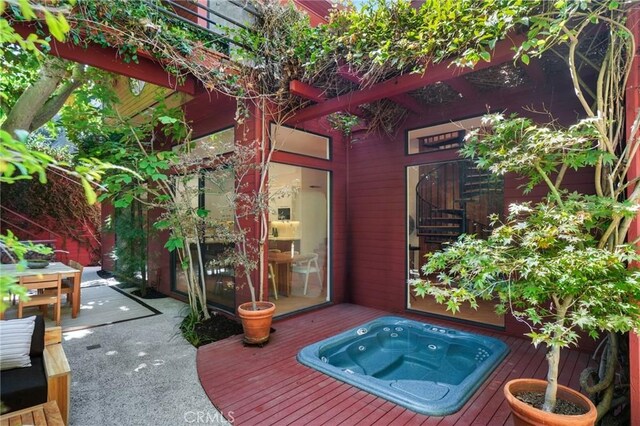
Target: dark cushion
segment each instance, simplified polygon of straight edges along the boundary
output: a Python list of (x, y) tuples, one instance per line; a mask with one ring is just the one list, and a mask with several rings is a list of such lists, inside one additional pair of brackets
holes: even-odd
[(45, 329), (45, 325), (43, 317), (39, 315), (40, 316), (36, 316), (34, 331), (32, 337), (30, 351), (30, 355), (32, 358), (35, 357), (42, 356), (44, 351), (45, 344), (44, 333)]
[(44, 366), (43, 357), (31, 357), (32, 366), (24, 368), (17, 368), (0, 372), (0, 399), (10, 412), (41, 404), (47, 401), (47, 380)]

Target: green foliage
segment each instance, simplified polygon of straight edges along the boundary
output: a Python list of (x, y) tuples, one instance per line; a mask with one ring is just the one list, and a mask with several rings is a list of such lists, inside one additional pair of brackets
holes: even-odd
[[(446, 302), (449, 310), (456, 312), (462, 302), (468, 302), (475, 306), (478, 298), (488, 300), (498, 296), (497, 312), (510, 311), (515, 317), (526, 319), (532, 326), (531, 336), (534, 344), (544, 343), (550, 346), (566, 347), (577, 343), (576, 328), (582, 328), (595, 337), (602, 330), (627, 331), (640, 327), (640, 307), (634, 302), (640, 295), (640, 273), (635, 269), (628, 269), (629, 262), (640, 260), (633, 245), (621, 245), (612, 250), (597, 248), (597, 240), (591, 233), (594, 219), (587, 204), (580, 199), (565, 203), (564, 208), (544, 202), (536, 204), (511, 204), (506, 220), (502, 222), (496, 217), (492, 218), (492, 233), (485, 241), (468, 234), (444, 250), (431, 255), (423, 270), (425, 276), (434, 278), (419, 287), (419, 295), (432, 294), (440, 304)], [(558, 306), (570, 309), (565, 318), (558, 318)]]
[[(29, 140), (53, 141), (62, 133), (77, 146), (80, 153), (90, 151), (96, 145), (109, 138), (109, 134), (115, 130), (113, 126), (116, 115), (113, 107), (117, 100), (113, 88), (113, 75), (95, 68), (85, 67), (80, 75), (76, 76), (72, 74), (75, 64), (69, 61), (66, 65), (66, 72), (70, 76), (63, 81), (64, 85), (73, 78), (81, 79), (81, 84), (59, 110), (55, 119), (50, 121), (37, 131), (29, 135)], [(37, 81), (42, 70), (41, 57), (16, 45), (9, 45), (2, 56), (2, 65), (8, 72), (0, 74), (0, 124), (4, 120), (19, 98), (27, 88)]]
[(110, 255), (115, 261), (115, 273), (120, 280), (138, 285), (142, 296), (146, 294), (148, 284), (147, 279), (147, 242), (149, 234), (147, 228), (147, 209), (142, 202), (134, 201), (126, 207), (116, 209), (106, 231), (115, 233), (116, 237), (114, 249)]
[(13, 12), (21, 16), (22, 20), (30, 21), (37, 18), (35, 10), (43, 12), (47, 26), (51, 25), (56, 36), (64, 39), (64, 34), (68, 31), (69, 26), (64, 15), (61, 11), (55, 15), (49, 11), (47, 7), (32, 3), (28, 0), (0, 0), (0, 54), (4, 55), (6, 46), (17, 44), (23, 49), (37, 54), (40, 48), (48, 47), (48, 40), (40, 38), (37, 34), (32, 33), (24, 37), (21, 35), (11, 26), (9, 21), (5, 18), (5, 14), (8, 10), (7, 6), (9, 6)]
[(333, 129), (340, 131), (343, 135), (347, 136), (351, 134), (353, 128), (357, 126), (360, 122), (360, 118), (354, 115), (346, 113), (335, 113), (328, 116), (327, 118)]
[(488, 170), (497, 175), (503, 175), (512, 172), (527, 178), (524, 192), (529, 192), (547, 177), (558, 172), (562, 165), (575, 170), (587, 166), (594, 166), (599, 160), (610, 162), (611, 156), (597, 149), (599, 136), (592, 119), (583, 120), (567, 129), (556, 129), (550, 126), (535, 125), (531, 119), (513, 116), (508, 119), (500, 114), (483, 116), (482, 127), (472, 131), (467, 135), (466, 144), (460, 152), (464, 157), (476, 160), (478, 168)]
[[(17, 270), (24, 270), (26, 266), (25, 256), (30, 253), (36, 253), (46, 255), (52, 254), (52, 249), (40, 244), (27, 243), (19, 241), (11, 231), (9, 229), (5, 235), (0, 234), (0, 255), (8, 258), (17, 264)], [(8, 306), (5, 300), (9, 300), (6, 296), (11, 294), (17, 296), (24, 301), (28, 300), (26, 288), (20, 285), (15, 277), (3, 273), (0, 277), (0, 312), (4, 312)]]
[(0, 129), (0, 182), (5, 183), (12, 183), (19, 180), (26, 179), (31, 179), (32, 175), (38, 175), (38, 179), (43, 184), (46, 180), (45, 169), (49, 166), (57, 163), (57, 161), (47, 154), (36, 151), (30, 150), (25, 143), (27, 135), (26, 132), (19, 132), (22, 141), (17, 141), (12, 138), (10, 134)]
[(180, 324), (180, 330), (183, 336), (189, 343), (195, 347), (199, 347), (202, 343), (199, 335), (196, 329), (201, 320), (199, 316), (192, 310), (187, 312), (184, 318)]
[[(92, 199), (86, 197), (85, 189), (78, 179), (60, 171), (46, 170), (46, 183), (35, 182), (30, 179), (17, 181), (12, 184), (3, 183), (1, 187), (3, 205), (28, 217), (66, 237), (85, 243), (87, 247), (93, 248), (92, 255), (93, 260), (97, 261), (100, 257), (99, 238), (98, 231), (100, 227), (100, 207), (96, 204), (90, 204)], [(71, 156), (67, 149), (54, 149), (50, 145), (39, 142), (27, 142), (27, 147), (34, 152), (44, 152), (59, 161), (69, 161)], [(81, 234), (93, 234), (89, 239), (85, 239)], [(79, 226), (85, 232), (80, 232)]]
[[(160, 59), (167, 54), (161, 49), (155, 50), (150, 46), (145, 46), (141, 39), (153, 39), (158, 45), (167, 46), (186, 57), (192, 54), (195, 46), (204, 46), (222, 52), (226, 50), (226, 42), (220, 37), (186, 24), (161, 13), (157, 8), (165, 8), (161, 1), (157, 0), (148, 1), (138, 0), (78, 0), (73, 8), (69, 19), (75, 24), (70, 32), (70, 38), (76, 44), (84, 44), (91, 42), (104, 47), (108, 46), (115, 47), (125, 62), (138, 62), (138, 50), (150, 51)], [(131, 29), (136, 29), (140, 31), (140, 37), (131, 37)], [(116, 31), (103, 31), (111, 27)]]
[(476, 161), (477, 166), (498, 175), (515, 173), (527, 178), (526, 191), (543, 182), (549, 195), (537, 203), (510, 204), (507, 218), (502, 220), (496, 215), (491, 217), (491, 233), (485, 241), (465, 234), (442, 251), (431, 254), (423, 268), (425, 279), (414, 282), (418, 296), (430, 295), (454, 314), (464, 302), (477, 309), (477, 299), (497, 300), (496, 311), (500, 313), (508, 312), (529, 325), (531, 331), (527, 334), (535, 345), (542, 343), (548, 347), (549, 376), (544, 409), (550, 412), (554, 409), (560, 349), (577, 344), (579, 328), (596, 338), (600, 332), (625, 332), (640, 329), (640, 272), (635, 266), (640, 259), (635, 244), (611, 240), (611, 230), (625, 218), (631, 220), (640, 210), (637, 199), (619, 200), (614, 196), (569, 193), (560, 189), (564, 170), (611, 164), (612, 154), (600, 148), (601, 137), (596, 120), (583, 120), (568, 128), (536, 125), (529, 120), (514, 116), (508, 119), (498, 115), (491, 115), (482, 120), (485, 127), (471, 133), (461, 154)]
[[(428, 0), (418, 9), (413, 8), (409, 1), (395, 1), (376, 0), (365, 3), (361, 8), (334, 12), (328, 25), (319, 29), (318, 36), (322, 41), (322, 55), (343, 58), (356, 69), (373, 71), (375, 67), (406, 72), (424, 72), (428, 62), (440, 62), (445, 59), (462, 55), (459, 61), (460, 65), (471, 65), (481, 60), (490, 60), (490, 49), (509, 32), (522, 23), (522, 17), (529, 15), (541, 4), (537, 1), (495, 0), (479, 2), (472, 0)], [(311, 57), (311, 63), (316, 61)]]

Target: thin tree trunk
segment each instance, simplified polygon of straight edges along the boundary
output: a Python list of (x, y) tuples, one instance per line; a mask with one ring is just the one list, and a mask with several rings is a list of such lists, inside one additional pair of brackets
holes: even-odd
[(545, 393), (544, 403), (542, 409), (544, 411), (551, 412), (555, 409), (557, 394), (557, 388), (558, 386), (557, 379), (559, 371), (560, 349), (557, 345), (552, 345), (546, 355), (548, 363), (547, 385)]

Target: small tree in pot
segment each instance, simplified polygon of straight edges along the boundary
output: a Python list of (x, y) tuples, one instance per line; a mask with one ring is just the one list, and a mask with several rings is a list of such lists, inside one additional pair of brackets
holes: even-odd
[(552, 412), (556, 405), (558, 369), (561, 349), (575, 345), (579, 337), (577, 329), (585, 330), (593, 337), (601, 331), (623, 332), (640, 329), (640, 272), (627, 266), (639, 258), (634, 245), (621, 242), (607, 243), (611, 224), (633, 218), (639, 209), (634, 199), (620, 202), (612, 197), (569, 193), (560, 189), (566, 169), (608, 163), (612, 156), (596, 148), (598, 133), (592, 120), (585, 120), (567, 129), (557, 129), (550, 126), (536, 126), (529, 119), (493, 115), (485, 117), (485, 128), (472, 132), (461, 154), (476, 160), (477, 166), (501, 175), (512, 172), (528, 178), (526, 186), (529, 190), (541, 182), (549, 188), (548, 196), (538, 203), (511, 204), (505, 220), (492, 216), (492, 232), (486, 241), (467, 234), (442, 251), (431, 254), (422, 271), (428, 279), (416, 281), (416, 294), (431, 296), (455, 313), (465, 301), (475, 308), (477, 299), (498, 299), (497, 311), (510, 313), (531, 327), (528, 335), (536, 346), (542, 343), (547, 346), (548, 374), (542, 411)]

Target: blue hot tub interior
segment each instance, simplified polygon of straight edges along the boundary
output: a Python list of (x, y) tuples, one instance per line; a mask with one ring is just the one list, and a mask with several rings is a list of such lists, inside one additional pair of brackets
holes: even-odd
[(423, 414), (434, 415), (445, 415), (459, 410), (508, 352), (508, 347), (498, 339), (391, 316), (386, 316), (304, 348), (297, 354), (300, 362), (350, 384)]

